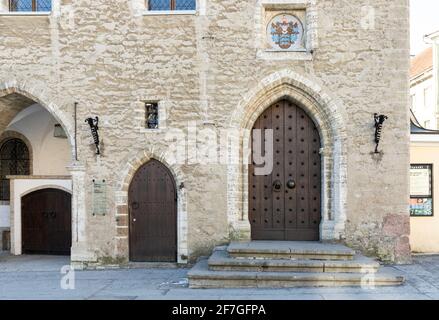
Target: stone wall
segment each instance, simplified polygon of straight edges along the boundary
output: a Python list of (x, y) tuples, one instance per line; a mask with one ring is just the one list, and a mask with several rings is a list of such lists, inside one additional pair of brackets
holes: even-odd
[[(294, 100), (308, 88), (321, 97), (313, 101), (318, 107), (313, 117), (331, 115), (327, 121), (329, 154), (325, 168), (327, 195), (323, 211), (332, 223), (332, 240), (340, 240), (388, 260), (404, 262), (409, 258), (408, 227), (408, 67), (409, 63), (408, 24), (408, 0), (349, 0), (276, 1), (280, 3), (302, 3), (313, 12), (313, 49), (304, 57), (288, 56), (276, 60), (258, 56), (257, 30), (261, 30), (261, 0), (225, 0), (199, 1), (206, 6), (195, 15), (152, 16), (139, 14), (139, 1), (74, 1), (62, 0), (50, 16), (0, 16), (0, 91), (0, 97), (15, 88), (50, 110), (65, 127), (73, 147), (73, 103), (78, 102), (79, 135), (78, 140), (78, 159), (86, 168), (86, 191), (91, 189), (92, 179), (105, 179), (110, 184), (109, 215), (92, 217), (90, 199), (86, 196), (86, 227), (88, 247), (103, 261), (127, 260), (127, 231), (123, 224), (126, 200), (126, 188), (133, 170), (126, 164), (138, 164), (139, 154), (145, 153), (144, 160), (152, 155), (170, 163), (166, 135), (172, 129), (188, 130), (188, 122), (220, 134), (221, 129), (242, 125), (254, 108), (250, 106), (244, 111), (249, 92), (263, 93), (265, 80), (284, 72), (297, 75), (305, 84)], [(173, 165), (184, 181), (185, 200), (178, 212), (185, 212), (186, 239), (179, 243), (180, 263), (208, 253), (214, 245), (227, 242), (231, 236), (248, 237), (248, 224), (245, 220), (245, 179), (242, 167), (219, 164), (198, 165), (190, 162)], [(166, 130), (144, 130), (144, 105), (143, 101), (159, 101), (166, 106)], [(96, 157), (83, 118), (99, 115), (101, 122), (102, 156)], [(373, 115), (376, 111), (390, 116), (384, 128), (381, 155), (373, 155)], [(274, 85), (294, 87), (281, 77)], [(10, 110), (6, 103), (0, 102), (1, 114)], [(243, 116), (235, 122), (236, 111)], [(312, 101), (312, 91), (305, 96)]]

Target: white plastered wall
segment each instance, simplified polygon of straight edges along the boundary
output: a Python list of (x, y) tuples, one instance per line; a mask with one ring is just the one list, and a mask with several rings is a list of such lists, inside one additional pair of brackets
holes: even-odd
[[(54, 127), (58, 122), (53, 118), (49, 112), (39, 105), (35, 104), (22, 111), (16, 116), (8, 127), (6, 131), (14, 131), (19, 133), (26, 137), (31, 144), (33, 156), (32, 163), (32, 171), (33, 175), (44, 176), (65, 176), (70, 174), (66, 168), (71, 163), (71, 151), (69, 143), (67, 139), (59, 138), (54, 138)], [(10, 214), (11, 209), (9, 203), (0, 203), (0, 228), (9, 228), (11, 219)]]
[(67, 139), (59, 138), (54, 138), (54, 127), (57, 122), (43, 107), (36, 104), (27, 108), (18, 114), (7, 128), (9, 130), (18, 132), (25, 136), (31, 143), (33, 152), (33, 175), (67, 175), (69, 174), (66, 168), (71, 162), (71, 150)]
[(0, 205), (0, 228), (6, 228), (10, 226), (9, 215), (9, 205)]
[[(424, 81), (418, 83), (410, 88), (410, 94), (413, 100), (412, 109), (416, 117), (420, 124), (428, 129), (436, 129), (436, 116), (434, 94), (434, 82), (431, 76), (427, 76)], [(430, 96), (424, 94), (426, 89), (429, 89), (431, 93)], [(429, 101), (425, 101), (427, 97)], [(425, 123), (428, 122), (429, 124)]]
[(0, 12), (4, 12), (9, 11), (8, 2), (8, 0), (0, 0)]
[(439, 189), (438, 185), (439, 179), (439, 135), (411, 135), (411, 164), (433, 164), (433, 217), (410, 217), (410, 243), (413, 253), (434, 254), (439, 253), (439, 211)]

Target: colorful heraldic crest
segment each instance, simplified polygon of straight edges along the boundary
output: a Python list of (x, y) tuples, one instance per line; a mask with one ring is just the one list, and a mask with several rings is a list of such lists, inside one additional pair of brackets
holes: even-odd
[(304, 49), (302, 42), (304, 30), (301, 21), (296, 17), (292, 15), (286, 14), (282, 14), (273, 18), (269, 24), (267, 30), (267, 34), (270, 45), (274, 49), (287, 50), (291, 50)]

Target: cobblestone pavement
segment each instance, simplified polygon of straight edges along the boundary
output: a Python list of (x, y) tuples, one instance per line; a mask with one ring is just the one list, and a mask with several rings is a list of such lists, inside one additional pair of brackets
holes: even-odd
[(230, 300), (239, 299), (272, 300), (291, 299), (295, 300), (334, 299), (439, 299), (439, 256), (418, 256), (414, 258), (414, 264), (388, 267), (396, 269), (406, 277), (406, 282), (403, 286), (395, 287), (384, 287), (373, 289), (349, 288), (308, 288), (272, 289), (188, 289), (186, 276), (188, 269), (183, 268), (149, 269), (131, 269), (75, 271), (75, 290), (66, 290), (61, 288), (62, 273), (61, 268), (69, 263), (68, 257), (38, 256), (22, 256), (16, 257), (5, 254), (0, 254), (0, 299), (48, 299), (52, 300), (69, 299), (162, 299), (177, 300), (200, 299)]

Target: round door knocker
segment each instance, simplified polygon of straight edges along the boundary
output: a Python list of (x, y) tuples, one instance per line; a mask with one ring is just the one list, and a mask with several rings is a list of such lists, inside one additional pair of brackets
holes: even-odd
[(294, 180), (289, 180), (287, 183), (287, 187), (290, 189), (294, 189), (296, 186), (296, 184)]
[(282, 187), (282, 185), (281, 181), (277, 180), (275, 182), (274, 180), (273, 187), (274, 191), (276, 192), (280, 192)]

